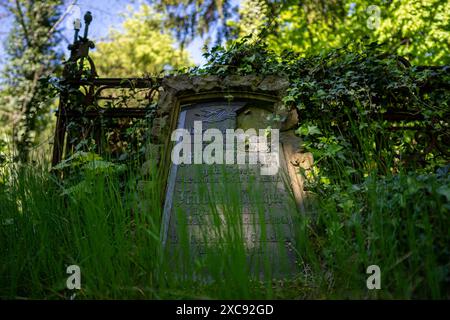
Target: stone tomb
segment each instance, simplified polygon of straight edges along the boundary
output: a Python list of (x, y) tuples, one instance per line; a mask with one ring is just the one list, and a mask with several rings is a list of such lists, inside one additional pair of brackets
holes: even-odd
[[(161, 175), (165, 181), (166, 188), (162, 202), (164, 207), (161, 230), (161, 238), (167, 250), (170, 266), (184, 273), (199, 270), (196, 266), (217, 265), (226, 268), (246, 268), (250, 266), (252, 272), (261, 274), (268, 270), (274, 275), (284, 276), (296, 272), (295, 251), (297, 223), (303, 209), (303, 192), (302, 181), (298, 173), (300, 166), (307, 170), (312, 163), (312, 157), (302, 152), (299, 139), (294, 133), (299, 121), (296, 111), (290, 109), (281, 103), (289, 84), (288, 80), (274, 76), (261, 77), (256, 75), (240, 76), (180, 76), (164, 77), (160, 91), (157, 113), (152, 126), (152, 143), (163, 149), (159, 159)], [(171, 133), (177, 128), (184, 128), (191, 131), (196, 120), (202, 121), (202, 129), (215, 128), (222, 130), (240, 128), (266, 129), (268, 125), (280, 129), (279, 171), (276, 175), (261, 175), (261, 163), (251, 164), (185, 164), (175, 165), (171, 160), (171, 153), (176, 144), (171, 141)], [(267, 122), (268, 114), (276, 117), (278, 121)]]
[[(193, 164), (195, 138), (191, 137), (192, 164), (171, 164), (167, 179), (161, 235), (163, 243), (173, 261), (173, 267), (179, 266), (180, 258), (189, 256), (189, 262), (210, 258), (216, 255), (220, 262), (227, 254), (232, 260), (234, 255), (244, 255), (251, 271), (262, 275), (268, 270), (271, 275), (284, 276), (296, 272), (296, 253), (297, 223), (302, 207), (301, 182), (291, 161), (295, 155), (286, 130), (281, 130), (280, 148), (278, 153), (279, 169), (275, 175), (261, 175), (262, 163), (250, 164), (247, 156), (245, 164)], [(257, 94), (250, 97), (246, 94), (233, 93), (233, 99), (217, 94), (214, 100), (209, 93), (206, 99), (189, 99), (189, 104), (179, 100), (176, 124), (173, 128), (183, 128), (194, 134), (194, 121), (201, 121), (203, 132), (211, 127), (225, 133), (226, 129), (265, 129), (271, 124), (267, 119), (274, 111), (275, 100), (259, 99)], [(202, 150), (211, 142), (204, 142), (200, 150)], [(237, 142), (226, 141), (224, 133), (224, 145)]]

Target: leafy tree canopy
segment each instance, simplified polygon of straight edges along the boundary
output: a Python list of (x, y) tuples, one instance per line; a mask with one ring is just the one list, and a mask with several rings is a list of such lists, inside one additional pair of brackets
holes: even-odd
[(345, 0), (347, 1), (318, 1), (286, 2), (279, 12), (274, 28), (268, 36), (268, 41), (273, 49), (280, 51), (284, 49), (291, 49), (304, 55), (322, 53), (332, 48), (336, 48), (348, 43), (353, 42), (366, 38), (370, 41), (375, 41), (386, 44), (385, 48), (389, 51), (405, 57), (415, 65), (444, 64), (450, 64), (450, 58), (449, 52), (450, 40), (449, 24), (450, 18), (450, 2), (446, 0), (432, 0), (410, 1), (399, 0), (383, 1)]
[(166, 26), (174, 30), (177, 38), (183, 43), (190, 42), (198, 35), (203, 36), (209, 34), (214, 30), (217, 42), (230, 38), (230, 29), (226, 24), (234, 15), (238, 11), (237, 6), (233, 4), (231, 0), (147, 0), (158, 10), (167, 14)]
[(156, 13), (149, 5), (142, 5), (138, 11), (134, 12), (130, 12), (128, 17), (123, 24), (123, 30), (110, 30), (109, 41), (101, 42), (96, 44), (97, 49), (92, 55), (97, 67), (99, 75), (103, 77), (120, 77), (141, 76), (144, 74), (157, 74), (163, 71), (179, 68), (191, 64), (187, 52), (175, 46), (176, 42), (170, 33), (164, 32), (163, 27), (164, 16), (160, 13)]
[(48, 112), (54, 100), (53, 92), (46, 85), (42, 85), (41, 79), (58, 69), (61, 52), (56, 48), (59, 40), (58, 25), (60, 21), (62, 0), (41, 1), (19, 0), (17, 1), (1, 1), (0, 5), (4, 8), (6, 13), (12, 20), (12, 25), (5, 44), (6, 62), (2, 70), (2, 91), (0, 95), (0, 133), (12, 134), (13, 142), (15, 143), (20, 160), (27, 161), (30, 149), (34, 144), (38, 135), (47, 127), (49, 119)]
[(215, 29), (217, 40), (238, 38), (248, 34), (256, 35), (270, 44), (270, 48), (279, 52), (285, 49), (293, 49), (304, 56), (322, 53), (365, 38), (372, 42), (386, 43), (386, 48), (392, 52), (406, 57), (414, 64), (420, 65), (431, 64), (450, 64), (449, 50), (450, 42), (450, 2), (446, 0), (422, 0), (418, 1), (396, 0), (331, 0), (327, 1), (307, 0), (242, 0), (238, 9), (232, 6), (232, 1), (226, 0), (190, 0), (182, 1), (161, 0), (149, 2), (157, 3), (159, 9), (169, 12), (170, 27), (174, 29), (178, 38), (189, 41), (196, 35), (212, 34), (211, 29)]

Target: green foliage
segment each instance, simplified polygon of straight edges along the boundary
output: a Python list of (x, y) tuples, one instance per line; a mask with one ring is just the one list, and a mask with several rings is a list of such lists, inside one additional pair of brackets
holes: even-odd
[(5, 130), (8, 135), (12, 136), (20, 160), (24, 162), (28, 160), (30, 148), (39, 141), (38, 137), (48, 125), (50, 107), (54, 102), (55, 96), (54, 91), (43, 79), (51, 72), (55, 71), (60, 54), (55, 48), (59, 40), (56, 23), (60, 15), (59, 8), (62, 2), (57, 0), (41, 2), (22, 0), (5, 4), (5, 8), (12, 18), (13, 23), (7, 40), (5, 49), (7, 56), (6, 63), (2, 71), (4, 83), (0, 97), (2, 118), (0, 118), (2, 125), (2, 131)]
[(53, 171), (58, 172), (63, 172), (69, 177), (62, 182), (64, 187), (62, 195), (69, 195), (75, 192), (76, 193), (80, 192), (93, 194), (92, 185), (88, 182), (90, 177), (100, 175), (108, 175), (112, 176), (126, 171), (126, 165), (116, 164), (112, 162), (103, 160), (102, 157), (92, 152), (88, 152), (78, 151), (52, 168)]
[(61, 195), (64, 190), (54, 176), (43, 170), (39, 170), (25, 167), (15, 171), (7, 184), (0, 189), (0, 197), (2, 204), (0, 211), (1, 266), (0, 270), (0, 296), (12, 298), (27, 297), (46, 297), (56, 299), (68, 299), (73, 294), (66, 289), (65, 280), (67, 276), (65, 270), (68, 264), (80, 264), (83, 274), (83, 291), (76, 295), (95, 297), (132, 296), (139, 297), (140, 293), (132, 288), (130, 281), (133, 274), (141, 283), (151, 278), (155, 268), (158, 243), (149, 235), (159, 219), (157, 211), (151, 212), (149, 207), (145, 215), (135, 211), (133, 223), (131, 217), (135, 205), (136, 185), (122, 186), (126, 190), (121, 189), (121, 183), (117, 176), (106, 173), (86, 175), (84, 188), (73, 189), (69, 194)]
[(391, 52), (405, 57), (417, 65), (450, 64), (449, 48), (450, 44), (450, 36), (448, 25), (450, 10), (450, 2), (446, 0), (423, 0), (419, 1), (397, 0), (390, 1), (380, 0), (335, 0), (325, 1), (307, 0), (303, 1), (289, 0), (242, 0), (238, 10), (231, 5), (231, 1), (199, 0), (191, 0), (181, 3), (161, 0), (156, 2), (158, 10), (169, 12), (170, 22), (167, 26), (176, 30), (179, 37), (184, 40), (192, 40), (195, 35), (212, 35), (211, 29), (215, 28), (217, 32), (217, 42), (221, 43), (222, 39), (230, 40), (246, 35), (257, 36), (267, 42), (271, 49), (279, 53), (286, 49), (291, 50), (303, 56), (317, 55), (365, 38), (372, 42), (385, 43)]
[(239, 9), (239, 15), (241, 18), (237, 21), (230, 20), (227, 22), (228, 26), (232, 28), (234, 36), (239, 38), (244, 36), (251, 35), (253, 39), (257, 39), (259, 33), (267, 23), (270, 15), (270, 10), (266, 0), (245, 0), (241, 2)]
[[(447, 245), (450, 240), (448, 231), (450, 207), (450, 202), (447, 196), (450, 179), (447, 167), (437, 174), (418, 174), (412, 172), (386, 178), (370, 177), (359, 184), (345, 184), (329, 186), (314, 206), (317, 214), (308, 222), (311, 228), (308, 234), (311, 247), (317, 256), (311, 265), (319, 273), (323, 270), (328, 270), (330, 277), (324, 280), (323, 286), (328, 287), (332, 281), (330, 296), (353, 298), (360, 296), (357, 284), (364, 282), (364, 271), (367, 266), (373, 264), (379, 265), (382, 271), (382, 283), (383, 290), (373, 297), (384, 298), (414, 298), (427, 297), (436, 299), (448, 296), (450, 285), (449, 281), (450, 267), (450, 253)], [(304, 252), (306, 256), (312, 253)]]
[[(252, 41), (247, 37), (222, 47), (218, 46), (205, 55), (208, 60), (204, 68), (192, 70), (197, 74), (237, 75), (256, 74), (285, 76), (291, 84), (283, 99), (284, 103), (297, 109), (300, 121), (297, 132), (303, 139), (302, 149), (312, 152), (315, 160), (313, 170), (304, 171), (307, 213), (304, 232), (298, 242), (300, 258), (307, 270), (313, 270), (313, 282), (318, 288), (318, 295), (323, 297), (374, 298), (424, 297), (441, 298), (448, 294), (449, 285), (448, 281), (450, 254), (445, 244), (448, 243), (449, 185), (448, 165), (449, 161), (449, 111), (450, 95), (448, 89), (450, 82), (448, 68), (427, 69), (412, 67), (402, 57), (384, 52), (384, 45), (358, 43), (328, 52), (303, 58), (291, 51), (284, 51), (280, 56), (262, 42)], [(384, 291), (378, 294), (361, 291), (360, 284), (364, 282), (365, 268), (372, 264), (379, 264), (383, 271)], [(389, 115), (399, 111), (416, 118), (393, 121), (384, 120)]]
[[(138, 163), (142, 156), (142, 143), (123, 145), (121, 141), (146, 140), (138, 125), (116, 123), (127, 134), (120, 136), (122, 130), (102, 132), (117, 160), (100, 156), (91, 141), (94, 134), (73, 123), (68, 126), (74, 140), (69, 142), (69, 150), (74, 154), (53, 169), (66, 177), (62, 182), (44, 170), (12, 166), (0, 171), (0, 297), (67, 298), (70, 294), (64, 287), (66, 261), (81, 264), (85, 285), (80, 293), (81, 298), (181, 298), (185, 297), (238, 298), (448, 298), (450, 265), (449, 238), (449, 132), (448, 128), (450, 93), (448, 68), (423, 69), (410, 66), (400, 53), (416, 63), (448, 63), (448, 32), (444, 29), (448, 19), (448, 1), (374, 1), (381, 9), (380, 25), (368, 32), (366, 1), (355, 1), (352, 10), (349, 1), (283, 1), (283, 5), (275, 10), (273, 1), (249, 1), (241, 11), (245, 23), (234, 30), (243, 35), (247, 29), (266, 28), (256, 36), (249, 35), (204, 53), (208, 61), (204, 67), (190, 70), (193, 75), (275, 75), (288, 78), (290, 85), (282, 102), (298, 111), (300, 122), (296, 132), (303, 140), (302, 148), (313, 153), (316, 162), (312, 170), (304, 171), (307, 214), (300, 216), (295, 228), (298, 239), (294, 248), (298, 262), (298, 278), (278, 282), (270, 279), (260, 282), (248, 273), (242, 242), (236, 241), (209, 251), (206, 260), (181, 259), (176, 266), (165, 256), (159, 236), (161, 221), (161, 193), (165, 190), (154, 171), (148, 177), (131, 172), (137, 168), (124, 164), (128, 157)], [(180, 52), (164, 55), (172, 49), (172, 37), (159, 33), (162, 16), (153, 16), (149, 8), (143, 7), (142, 11), (127, 19), (124, 33), (112, 32), (112, 42), (100, 44), (95, 59), (102, 75), (128, 75), (148, 72), (157, 74), (168, 60), (174, 68), (187, 62)], [(186, 1), (182, 7), (198, 4), (202, 8), (192, 15), (204, 14), (200, 27), (227, 13), (215, 10), (226, 7), (227, 1)], [(378, 264), (382, 271), (382, 292), (368, 292), (365, 286), (365, 267)], [(75, 110), (116, 106), (116, 102), (85, 106), (79, 89), (69, 88), (69, 103)], [(177, 3), (159, 0), (158, 5), (169, 7), (169, 22), (174, 20)], [(387, 121), (386, 116), (400, 110), (413, 120)], [(193, 271), (209, 269), (212, 278), (200, 282)], [(386, 41), (384, 46), (356, 41), (367, 35), (372, 40)], [(199, 21), (194, 19), (182, 30), (186, 36)], [(182, 280), (173, 270), (181, 268), (190, 271)], [(228, 201), (228, 212), (243, 205), (237, 201)], [(267, 21), (260, 12), (279, 13)], [(137, 36), (141, 32), (152, 39), (152, 45)], [(255, 15), (250, 4), (258, 2), (260, 10)], [(117, 103), (126, 105), (130, 97), (125, 95)], [(83, 118), (83, 126), (93, 124), (90, 119)], [(139, 151), (135, 158), (131, 149)], [(188, 247), (187, 239), (181, 246)]]
[(231, 42), (226, 46), (216, 46), (203, 54), (207, 61), (204, 66), (194, 68), (190, 71), (194, 74), (213, 74), (223, 76), (233, 74), (243, 75), (256, 73), (264, 75), (271, 74), (275, 74), (284, 75), (279, 57), (265, 45), (260, 42), (255, 42), (251, 41), (251, 36), (246, 36), (239, 40)]
[(281, 53), (284, 49), (292, 50), (304, 56), (319, 54), (365, 38), (384, 44), (389, 51), (407, 58), (413, 63), (417, 65), (450, 64), (450, 58), (448, 54), (450, 43), (450, 34), (448, 30), (450, 3), (446, 0), (407, 1), (406, 0), (382, 1), (351, 0), (345, 1), (316, 1), (311, 0), (298, 3), (298, 1), (287, 1), (280, 7), (272, 28), (267, 40), (271, 48)]
[(216, 41), (220, 43), (223, 39), (227, 39), (230, 35), (230, 31), (227, 25), (227, 21), (233, 17), (233, 12), (237, 10), (230, 0), (187, 0), (183, 1), (171, 0), (150, 0), (149, 2), (160, 12), (167, 14), (168, 18), (165, 22), (165, 26), (175, 31), (177, 39), (184, 43), (192, 41), (196, 35), (204, 36), (211, 35), (213, 30), (215, 31)]
[[(438, 167), (447, 163), (449, 152), (447, 145), (450, 135), (448, 126), (450, 98), (448, 87), (450, 76), (447, 68), (427, 70), (410, 67), (407, 61), (396, 55), (385, 53), (382, 46), (373, 43), (364, 45), (360, 43), (334, 50), (324, 54), (303, 58), (291, 51), (284, 51), (282, 55), (278, 55), (262, 42), (249, 41), (249, 37), (245, 37), (224, 47), (217, 46), (204, 56), (209, 60), (203, 68), (193, 70), (195, 74), (239, 75), (254, 74), (267, 75), (271, 74), (287, 78), (291, 84), (282, 101), (287, 105), (296, 108), (302, 123), (297, 132), (304, 140), (303, 148), (314, 153), (322, 178), (340, 179), (342, 175), (351, 175), (358, 171), (354, 178), (361, 178), (376, 169), (380, 174), (393, 173), (407, 167), (420, 168), (433, 171)], [(385, 121), (384, 117), (399, 111), (423, 118), (419, 121)], [(426, 136), (435, 137), (432, 145)], [(403, 126), (403, 130), (395, 129)]]
[[(0, 241), (0, 298), (31, 298), (68, 299), (74, 293), (65, 288), (65, 268), (70, 264), (80, 265), (82, 272), (82, 289), (77, 292), (77, 299), (110, 298), (126, 299), (203, 298), (233, 299), (296, 298), (383, 298), (387, 299), (410, 298), (448, 298), (450, 261), (448, 224), (450, 207), (448, 167), (435, 174), (402, 174), (386, 178), (370, 177), (360, 183), (329, 186), (315, 203), (310, 203), (309, 214), (297, 216), (294, 232), (298, 236), (293, 248), (298, 262), (298, 276), (288, 279), (260, 279), (249, 272), (243, 245), (240, 209), (242, 205), (236, 197), (239, 187), (230, 192), (218, 192), (210, 195), (228, 199), (227, 204), (210, 230), (204, 230), (205, 240), (213, 233), (234, 238), (231, 242), (214, 243), (204, 256), (195, 259), (183, 250), (189, 247), (188, 231), (179, 223), (181, 255), (164, 251), (159, 235), (161, 222), (160, 196), (163, 188), (158, 180), (145, 181), (144, 188), (140, 177), (127, 170), (126, 177), (101, 171), (86, 173), (83, 183), (68, 189), (42, 168), (23, 167), (18, 169), (11, 169), (13, 173), (0, 188)], [(382, 290), (369, 291), (366, 287), (366, 266), (378, 264), (382, 271)], [(77, 158), (92, 164), (99, 157), (92, 154), (81, 154)], [(217, 204), (213, 200), (209, 205), (216, 209)], [(225, 218), (226, 224), (219, 223)]]
[(156, 13), (149, 5), (142, 5), (138, 12), (131, 12), (123, 24), (123, 31), (111, 30), (108, 41), (97, 43), (96, 46), (97, 50), (92, 53), (98, 72), (102, 77), (124, 77), (141, 76), (145, 74), (156, 75), (164, 71), (188, 66), (190, 63), (187, 52), (180, 49), (176, 48), (176, 44), (172, 36), (162, 28), (164, 19), (164, 14)]
[[(290, 282), (283, 280), (264, 283), (252, 276), (246, 264), (247, 260), (243, 247), (241, 228), (235, 228), (242, 223), (240, 215), (232, 214), (241, 204), (234, 199), (221, 215), (228, 220), (228, 224), (217, 223), (211, 228), (226, 237), (240, 235), (237, 240), (221, 244), (213, 243), (207, 254), (192, 261), (188, 256), (179, 256), (165, 250), (160, 237), (161, 215), (160, 197), (163, 187), (158, 179), (144, 181), (128, 169), (125, 178), (105, 172), (86, 174), (83, 183), (67, 191), (64, 186), (43, 168), (22, 167), (18, 168), (0, 191), (0, 239), (3, 244), (0, 248), (0, 298), (33, 298), (68, 299), (73, 293), (65, 287), (67, 265), (78, 264), (82, 271), (82, 289), (76, 293), (78, 299), (107, 298), (173, 299), (186, 298), (246, 298), (295, 297), (300, 294), (301, 282), (297, 280)], [(180, 238), (180, 250), (190, 246), (189, 239)], [(94, 154), (81, 154), (75, 159), (98, 159)], [(206, 238), (210, 234), (208, 230), (204, 230)], [(180, 233), (186, 231), (180, 224)], [(284, 285), (292, 287), (286, 291)], [(202, 273), (207, 268), (208, 274)]]

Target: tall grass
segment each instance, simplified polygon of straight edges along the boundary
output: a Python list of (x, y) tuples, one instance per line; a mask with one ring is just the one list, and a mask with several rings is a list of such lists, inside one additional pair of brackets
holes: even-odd
[(81, 267), (83, 279), (83, 289), (80, 294), (86, 297), (113, 298), (123, 296), (128, 289), (131, 297), (139, 295), (133, 288), (131, 278), (141, 282), (152, 277), (155, 263), (158, 243), (152, 236), (153, 228), (157, 225), (154, 220), (158, 218), (158, 212), (150, 212), (146, 215), (138, 215), (132, 219), (136, 191), (125, 186), (124, 190), (120, 190), (121, 182), (116, 176), (106, 175), (87, 175), (85, 179), (88, 188), (64, 197), (62, 188), (54, 176), (46, 171), (28, 167), (23, 167), (16, 170), (7, 185), (3, 186), (0, 197), (1, 209), (1, 253), (0, 292), (3, 297), (62, 298), (67, 296), (65, 280), (68, 276), (65, 274), (67, 265), (76, 264)]
[[(323, 275), (319, 282), (326, 297), (343, 298), (435, 298), (448, 298), (450, 294), (450, 284), (449, 280), (450, 260), (448, 244), (450, 240), (449, 201), (448, 194), (450, 178), (431, 174), (421, 175), (410, 173), (388, 178), (367, 178), (361, 185), (349, 184), (337, 193), (320, 199), (320, 203), (316, 204), (316, 216), (309, 219), (308, 225), (310, 238), (302, 252), (304, 257), (309, 257), (314, 250), (315, 257), (311, 259), (313, 272)], [(369, 265), (377, 265), (381, 268), (382, 290), (364, 290), (363, 286), (368, 275), (364, 274)]]
[[(35, 298), (68, 299), (73, 293), (66, 289), (66, 267), (73, 264), (80, 266), (82, 275), (82, 288), (76, 295), (81, 298), (216, 298), (269, 298), (274, 296), (270, 285), (271, 279), (266, 277), (267, 283), (249, 268), (247, 252), (243, 244), (242, 222), (240, 218), (241, 206), (237, 199), (230, 200), (231, 193), (219, 193), (226, 196), (225, 217), (228, 223), (223, 226), (217, 211), (211, 211), (216, 220), (209, 229), (198, 235), (207, 241), (212, 232), (220, 235), (212, 247), (207, 247), (207, 254), (200, 258), (191, 252), (188, 227), (184, 224), (179, 224), (181, 254), (175, 255), (164, 247), (159, 236), (161, 221), (160, 193), (163, 189), (158, 179), (139, 182), (131, 171), (124, 174), (89, 171), (83, 177), (82, 188), (71, 188), (71, 193), (47, 168), (13, 167), (0, 192), (1, 212), (0, 216), (1, 244), (0, 297), (5, 298)], [(208, 204), (214, 209), (215, 199)], [(180, 220), (186, 215), (179, 213)]]
[[(266, 298), (449, 298), (449, 229), (449, 172), (434, 174), (401, 173), (395, 176), (382, 177), (369, 175), (362, 183), (343, 182), (330, 192), (308, 200), (307, 213), (299, 213), (293, 204), (291, 215), (297, 215), (293, 226), (295, 240), (291, 249), (295, 258), (295, 271), (284, 278), (275, 274), (278, 264), (289, 264), (285, 247), (279, 246), (280, 256), (263, 255), (262, 259), (250, 263), (241, 216), (242, 200), (239, 189), (225, 183), (211, 193), (203, 186), (205, 193), (215, 195), (209, 202), (211, 215), (210, 228), (199, 235), (206, 244), (206, 253), (198, 256), (189, 241), (189, 228), (181, 222), (178, 229), (180, 242), (175, 253), (162, 244), (160, 236), (161, 216), (160, 193), (164, 190), (156, 177), (143, 181), (131, 171), (124, 173), (90, 171), (83, 176), (83, 186), (67, 194), (65, 186), (46, 167), (16, 166), (4, 171), (0, 188), (0, 298), (25, 298), (68, 299), (74, 294), (66, 288), (66, 267), (75, 263), (81, 267), (82, 287), (75, 298), (135, 298), (140, 299), (191, 298), (223, 298), (227, 299)], [(365, 269), (372, 264), (380, 265), (382, 277), (381, 290), (367, 290)], [(256, 204), (257, 224), (264, 239), (265, 231), (263, 206)], [(263, 193), (254, 186), (254, 197), (261, 197)], [(176, 217), (181, 221), (187, 216), (179, 210)], [(213, 241), (219, 234), (221, 241)], [(226, 204), (218, 208), (217, 203)]]
[[(317, 183), (323, 179), (320, 174), (312, 179), (310, 184), (314, 192), (308, 204), (309, 215), (305, 216), (308, 238), (300, 241), (302, 257), (306, 257), (308, 266), (320, 278), (316, 280), (321, 296), (336, 298), (380, 298), (395, 299), (426, 298), (441, 299), (450, 297), (450, 200), (450, 187), (449, 165), (439, 168), (434, 172), (429, 168), (407, 168), (398, 161), (402, 149), (398, 141), (389, 139), (389, 130), (383, 131), (381, 125), (361, 127), (359, 123), (371, 123), (361, 112), (358, 121), (350, 114), (349, 134), (352, 142), (351, 149), (359, 151), (328, 157), (321, 165), (327, 172), (328, 183)], [(369, 265), (377, 265), (381, 268), (382, 290), (368, 290), (363, 287), (367, 278), (366, 270)], [(383, 141), (384, 147), (378, 149), (375, 143), (377, 139)], [(349, 162), (353, 163), (354, 168), (347, 167)], [(337, 128), (327, 129), (332, 133)]]

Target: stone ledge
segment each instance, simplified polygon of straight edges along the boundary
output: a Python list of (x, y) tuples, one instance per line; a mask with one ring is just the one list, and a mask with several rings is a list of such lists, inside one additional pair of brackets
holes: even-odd
[(226, 92), (232, 90), (243, 91), (247, 90), (257, 92), (275, 93), (277, 96), (288, 88), (289, 84), (287, 79), (275, 76), (270, 76), (260, 77), (256, 75), (251, 75), (241, 76), (233, 75), (222, 77), (212, 75), (206, 76), (199, 76), (179, 75), (177, 76), (173, 76), (165, 77), (162, 82), (162, 87), (166, 90), (175, 90), (178, 95), (191, 92), (196, 93), (207, 91), (221, 91)]

